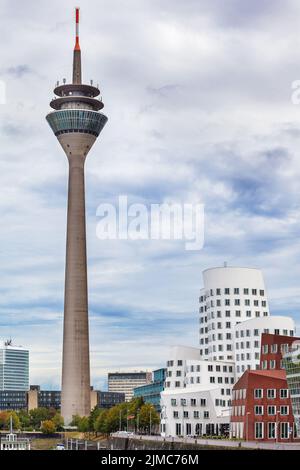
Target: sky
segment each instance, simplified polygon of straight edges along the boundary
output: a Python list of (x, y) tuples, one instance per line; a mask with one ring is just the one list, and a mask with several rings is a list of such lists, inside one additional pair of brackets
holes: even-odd
[[(99, 83), (108, 122), (88, 157), (86, 165), (86, 190), (90, 328), (92, 384), (105, 390), (107, 371), (152, 369), (165, 366), (170, 346), (178, 344), (198, 346), (198, 301), (203, 269), (223, 265), (256, 267), (263, 270), (272, 314), (291, 315), (300, 327), (300, 228), (300, 106), (292, 102), (292, 83), (300, 78), (300, 3), (296, 0), (226, 0), (91, 0), (79, 2), (1, 0), (0, 82), (6, 86), (6, 102), (0, 105), (0, 274), (0, 339), (12, 337), (14, 342), (30, 349), (30, 382), (54, 389), (60, 386), (66, 221), (67, 161), (45, 119), (56, 81), (70, 80), (74, 39), (74, 6), (82, 8), (80, 30), (84, 81)], [(127, 240), (99, 240), (96, 235), (97, 207), (103, 202), (115, 204), (120, 195), (127, 195), (129, 200), (146, 204), (169, 202), (205, 204), (205, 243), (202, 250), (186, 251), (183, 241)]]

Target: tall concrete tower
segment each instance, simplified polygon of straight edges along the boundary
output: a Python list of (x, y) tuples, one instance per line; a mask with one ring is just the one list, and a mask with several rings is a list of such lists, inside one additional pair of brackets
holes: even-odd
[(73, 78), (72, 83), (67, 84), (64, 79), (63, 85), (58, 84), (54, 90), (55, 97), (49, 105), (55, 110), (46, 115), (46, 119), (62, 147), (68, 159), (69, 167), (68, 200), (66, 253), (65, 282), (64, 317), (62, 380), (62, 397), (61, 412), (66, 424), (70, 423), (73, 415), (87, 416), (90, 412), (90, 373), (87, 277), (86, 240), (84, 166), (87, 155), (107, 121), (107, 117), (99, 112), (104, 106), (101, 100), (95, 98), (100, 94), (98, 87), (82, 83), (81, 72), (81, 52), (79, 42), (79, 9), (76, 7), (76, 39), (73, 57)]

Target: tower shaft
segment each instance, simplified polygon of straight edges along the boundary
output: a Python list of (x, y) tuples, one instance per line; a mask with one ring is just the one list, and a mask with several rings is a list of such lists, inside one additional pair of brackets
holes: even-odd
[[(81, 152), (68, 158), (69, 163), (67, 231), (66, 252), (65, 285), (64, 316), (63, 357), (62, 378), (62, 396), (61, 411), (66, 423), (71, 423), (73, 415), (87, 416), (90, 412), (90, 371), (89, 348), (88, 306), (87, 275), (86, 236), (85, 201), (85, 193), (84, 170), (85, 156)], [(88, 136), (82, 135), (71, 136), (79, 141)]]

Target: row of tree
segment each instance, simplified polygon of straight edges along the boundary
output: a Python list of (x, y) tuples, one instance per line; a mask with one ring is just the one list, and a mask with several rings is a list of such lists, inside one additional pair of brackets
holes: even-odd
[[(102, 434), (107, 434), (121, 430), (125, 430), (146, 433), (150, 433), (154, 431), (159, 422), (159, 415), (152, 404), (144, 403), (143, 398), (134, 398), (129, 402), (123, 403), (115, 406), (109, 409), (95, 407), (88, 417), (74, 416), (71, 425), (77, 427), (78, 431), (83, 432), (94, 432)], [(28, 411), (24, 410), (16, 411), (4, 411), (0, 412), (0, 430), (9, 429), (11, 416), (14, 430), (34, 431), (35, 430), (44, 432), (46, 434), (51, 434), (57, 431), (62, 431), (64, 424), (63, 419), (59, 412), (52, 408), (38, 408)]]
[(152, 433), (160, 422), (159, 415), (153, 406), (153, 405), (144, 402), (142, 398), (135, 398), (128, 402), (119, 404), (109, 409), (97, 408), (96, 406), (92, 411), (89, 417), (74, 416), (71, 424), (77, 427), (80, 432), (94, 432), (102, 434), (107, 434), (121, 430), (125, 430), (146, 433)]
[(7, 430), (10, 426), (10, 420), (12, 416), (12, 426), (15, 431), (20, 430), (31, 431), (36, 430), (41, 431), (47, 434), (50, 434), (63, 429), (63, 419), (58, 411), (52, 408), (38, 408), (28, 411), (24, 410), (14, 411), (0, 411), (0, 430)]

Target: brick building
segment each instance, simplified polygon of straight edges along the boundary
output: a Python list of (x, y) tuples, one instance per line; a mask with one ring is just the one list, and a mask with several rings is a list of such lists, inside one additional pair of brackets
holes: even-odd
[(285, 370), (247, 370), (234, 386), (233, 391), (233, 395), (230, 436), (233, 437), (252, 441), (255, 440), (261, 440), (283, 442), (291, 441), (294, 437), (294, 420), (289, 392), (286, 379)]
[(289, 349), (294, 342), (300, 339), (300, 338), (296, 337), (286, 336), (274, 334), (269, 334), (263, 333), (261, 336), (260, 370), (270, 370), (283, 369), (283, 365), (282, 363), (284, 354), (289, 351)]

